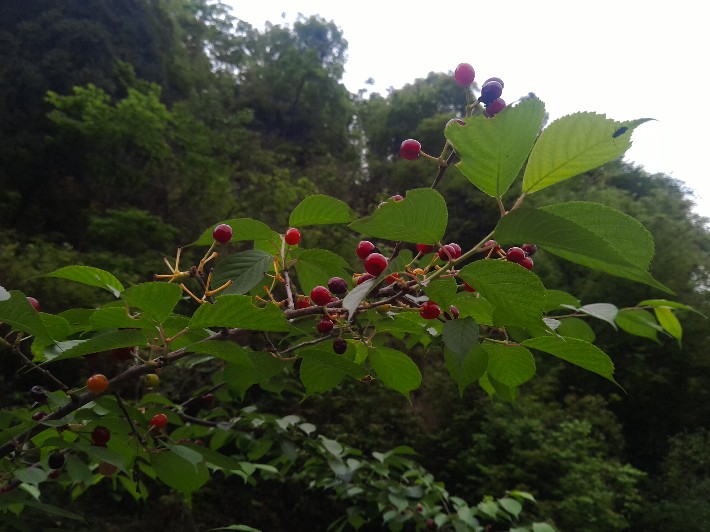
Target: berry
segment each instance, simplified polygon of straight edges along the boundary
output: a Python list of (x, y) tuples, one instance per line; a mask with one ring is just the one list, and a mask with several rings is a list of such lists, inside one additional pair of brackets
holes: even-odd
[(501, 96), (503, 87), (499, 82), (495, 81), (491, 81), (482, 86), (479, 101), (487, 105), (491, 104), (495, 100)]
[(320, 321), (319, 321), (317, 325), (317, 329), (320, 334), (327, 334), (332, 330), (334, 326), (333, 321), (329, 318), (325, 317)]
[(450, 314), (452, 315), (453, 319), (458, 319), (459, 315), (459, 311), (457, 307), (453, 305), (451, 305), (450, 308)]
[(521, 249), (527, 254), (525, 255), (531, 256), (535, 254), (537, 250), (537, 246), (533, 244), (526, 244), (528, 243), (521, 245)]
[(529, 270), (533, 269), (534, 264), (533, 260), (529, 257), (525, 257), (517, 264), (519, 264)]
[(36, 385), (30, 389), (30, 394), (33, 400), (40, 403), (44, 403), (47, 401), (47, 397), (45, 389), (42, 386)]
[(149, 427), (155, 427), (156, 429), (160, 430), (166, 427), (168, 423), (168, 418), (165, 413), (160, 413), (153, 416), (149, 423)]
[(323, 286), (315, 286), (311, 292), (310, 297), (314, 304), (321, 306), (325, 305), (330, 302), (331, 294), (328, 289)]
[(417, 251), (423, 255), (429, 253), (433, 251), (434, 247), (433, 245), (421, 244), (417, 244)]
[(106, 446), (107, 442), (110, 440), (111, 436), (110, 432), (108, 428), (102, 426), (98, 426), (92, 431), (91, 436), (92, 441), (95, 445), (100, 446)]
[(106, 476), (111, 476), (118, 471), (118, 467), (105, 461), (101, 461), (98, 467), (98, 471), (101, 475)]
[(38, 422), (45, 418), (47, 415), (47, 413), (42, 411), (38, 411), (33, 414), (32, 417), (33, 420)]
[(233, 231), (231, 226), (227, 224), (219, 224), (213, 231), (213, 236), (214, 240), (221, 244), (227, 244), (232, 238)]
[(390, 275), (386, 276), (384, 281), (386, 285), (389, 285), (395, 282), (399, 278), (399, 274), (395, 273)]
[(431, 301), (426, 301), (421, 305), (420, 312), (420, 316), (425, 319), (429, 320), (438, 318), (441, 313), (440, 307), (435, 303)]
[(387, 258), (383, 255), (379, 253), (372, 253), (365, 258), (364, 266), (366, 271), (374, 276), (376, 276), (383, 272), (386, 268), (388, 263)]
[(356, 249), (356, 253), (360, 259), (365, 260), (369, 254), (370, 254), (375, 250), (375, 246), (369, 241), (364, 240), (359, 243)]
[(463, 286), (464, 290), (468, 292), (476, 292), (475, 288), (474, 288), (467, 283), (465, 282), (464, 281)]
[(59, 468), (51, 471), (48, 475), (49, 478), (53, 480), (57, 479), (60, 476), (61, 472), (60, 468)]
[(453, 257), (454, 259), (458, 259), (462, 254), (462, 250), (460, 246), (456, 243), (450, 243), (449, 246), (450, 246), (454, 249), (455, 253)]
[(340, 338), (336, 338), (333, 342), (333, 351), (337, 354), (344, 354), (347, 349), (347, 343), (344, 339)]
[(421, 144), (416, 140), (412, 139), (408, 139), (403, 141), (400, 147), (400, 156), (405, 159), (409, 160), (413, 160), (418, 158), (420, 154), (421, 148)]
[(506, 103), (503, 99), (499, 97), (492, 101), (490, 104), (486, 105), (485, 110), (488, 117), (492, 117), (496, 115), (506, 107)]
[(462, 126), (465, 126), (466, 124), (464, 120), (456, 118), (457, 119), (451, 119), (447, 122), (446, 127), (453, 123), (456, 123)]
[(396, 202), (401, 201), (404, 199), (402, 195), (397, 194), (389, 198), (389, 199), (394, 201)]
[(300, 242), (301, 237), (299, 229), (294, 228), (290, 228), (286, 231), (284, 239), (286, 243), (291, 246), (296, 245)]
[(519, 247), (511, 247), (508, 251), (506, 255), (506, 260), (512, 262), (518, 263), (525, 258), (525, 252)]
[(51, 469), (56, 470), (61, 469), (65, 463), (65, 459), (63, 453), (56, 451), (49, 455), (48, 460), (48, 464)]
[(307, 297), (303, 296), (296, 299), (295, 306), (296, 309), (300, 309), (307, 308), (311, 306), (311, 302), (310, 301)]
[(444, 261), (449, 261), (450, 256), (452, 260), (456, 258), (456, 252), (455, 248), (448, 244), (439, 249), (437, 253), (440, 259)]
[(154, 373), (150, 373), (152, 374), (148, 374), (143, 377), (143, 382), (145, 386), (150, 388), (154, 388), (158, 386), (160, 382), (160, 379), (158, 375)]
[(483, 86), (484, 86), (490, 82), (493, 81), (497, 82), (502, 86), (500, 87), (504, 87), (504, 83), (500, 78), (496, 77), (493, 77), (486, 79), (482, 85)]
[(434, 520), (430, 518), (427, 521), (427, 525), (428, 529), (433, 530), (436, 528), (436, 525)]
[(332, 294), (343, 294), (347, 292), (348, 286), (347, 282), (343, 279), (339, 277), (332, 277), (328, 282), (328, 288)]
[(93, 394), (99, 394), (105, 391), (108, 387), (108, 380), (105, 375), (101, 374), (96, 374), (88, 378), (86, 385), (88, 390)]
[(133, 359), (134, 347), (125, 347), (112, 350), (112, 355), (115, 360), (120, 361), (127, 361)]
[(41, 312), (41, 307), (37, 299), (34, 298), (30, 296), (27, 296), (26, 299), (37, 312)]
[(210, 393), (207, 393), (201, 397), (201, 401), (202, 405), (204, 408), (208, 408), (213, 404), (214, 400), (214, 394)]
[(470, 64), (466, 63), (461, 63), (456, 67), (454, 75), (455, 80), (458, 85), (465, 86), (469, 86), (474, 81), (475, 77), (475, 70)]
[(359, 285), (366, 281), (367, 281), (374, 278), (375, 276), (369, 273), (367, 273), (360, 275), (357, 279), (356, 284)]

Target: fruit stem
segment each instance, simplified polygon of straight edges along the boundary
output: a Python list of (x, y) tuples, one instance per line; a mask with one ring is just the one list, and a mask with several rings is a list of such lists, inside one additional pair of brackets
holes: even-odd
[(523, 201), (526, 196), (526, 194), (524, 191), (519, 198), (518, 198), (513, 206), (510, 210), (511, 211), (517, 209), (521, 205)]
[(501, 197), (497, 195), (496, 199), (499, 207), (500, 213), (501, 218), (507, 214), (507, 212), (504, 205)]

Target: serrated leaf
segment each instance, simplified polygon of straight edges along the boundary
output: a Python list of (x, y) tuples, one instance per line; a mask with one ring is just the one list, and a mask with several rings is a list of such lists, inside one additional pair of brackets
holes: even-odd
[(232, 226), (233, 233), (231, 241), (235, 242), (240, 241), (267, 240), (265, 241), (277, 242), (280, 236), (267, 225), (260, 221), (249, 218), (234, 218), (221, 221), (206, 229), (196, 241), (192, 242), (189, 246), (198, 245), (204, 245), (209, 246), (214, 242), (213, 235), (214, 228), (218, 225), (225, 224)]
[(651, 339), (658, 342), (657, 332), (663, 332), (663, 328), (658, 324), (651, 313), (642, 309), (621, 309), (617, 314), (615, 318), (615, 322), (621, 329), (630, 334)]
[(295, 227), (302, 227), (314, 225), (333, 224), (342, 224), (352, 222), (352, 215), (350, 207), (342, 201), (333, 197), (321, 194), (317, 194), (305, 198), (292, 212), (289, 219), (290, 226)]
[(537, 276), (522, 266), (507, 261), (493, 260), (480, 260), (467, 265), (460, 271), (459, 276), (470, 285), (475, 287), (480, 294), (493, 306), (493, 322), (497, 325), (539, 326), (543, 324), (542, 320), (545, 292), (545, 288)]
[(456, 166), (467, 178), (483, 192), (493, 197), (503, 196), (518, 175), (531, 150), (542, 125), (545, 114), (544, 104), (536, 97), (523, 98), (519, 104), (507, 107), (492, 119), (480, 115), (465, 119), (466, 125), (462, 126), (455, 121), (448, 124), (445, 131), (445, 135), (461, 160)]
[(432, 244), (436, 243), (443, 237), (448, 219), (448, 213), (445, 201), (439, 192), (430, 188), (408, 190), (403, 201), (388, 201), (380, 205), (372, 215), (355, 221), (349, 224), (350, 228), (364, 235), (395, 241), (400, 241), (413, 243)]
[(240, 295), (226, 295), (218, 298), (214, 304), (202, 304), (194, 314), (190, 322), (190, 328), (200, 328), (221, 327), (240, 328), (258, 331), (288, 332), (289, 327), (282, 311), (277, 307), (270, 303), (263, 308), (258, 308), (253, 305), (251, 297)]
[(562, 319), (559, 326), (555, 330), (557, 334), (586, 341), (590, 343), (594, 342), (596, 336), (592, 328), (582, 319), (572, 317)]
[(486, 371), (488, 362), (488, 355), (481, 345), (477, 343), (465, 356), (462, 361), (453, 352), (448, 349), (444, 349), (444, 358), (446, 367), (453, 380), (457, 383), (459, 389), (459, 393), (462, 397), (464, 391), (467, 387), (480, 379)]
[(594, 168), (598, 167), (623, 155), (631, 145), (631, 134), (636, 127), (650, 119), (642, 119), (620, 122), (609, 119), (604, 115), (588, 112), (582, 112), (562, 117), (554, 121), (543, 131), (533, 148), (527, 163), (523, 179), (523, 193), (530, 194)]
[(333, 352), (318, 348), (300, 349), (298, 353), (303, 359), (300, 366), (300, 378), (306, 389), (306, 394), (323, 393), (335, 387), (348, 375), (354, 378), (362, 378), (368, 373), (363, 367)]
[(233, 283), (225, 289), (219, 294), (226, 295), (242, 295), (247, 293), (261, 282), (265, 274), (273, 268), (274, 255), (258, 250), (248, 250), (233, 254), (219, 261), (214, 271), (212, 283), (213, 288), (221, 286), (230, 279)]
[(599, 348), (588, 342), (579, 339), (557, 336), (531, 338), (524, 341), (522, 345), (547, 353), (599, 375), (618, 385), (613, 377), (614, 365), (610, 358)]
[(321, 285), (326, 286), (329, 279), (333, 277), (339, 277), (347, 279), (348, 275), (346, 270), (349, 266), (345, 259), (330, 251), (321, 249), (307, 249), (294, 254), (296, 261), (295, 267), (299, 284), (303, 293), (309, 293), (316, 286)]
[(665, 331), (678, 340), (679, 347), (681, 345), (682, 335), (682, 326), (670, 308), (666, 307), (655, 307), (654, 310), (656, 318)]
[(610, 324), (615, 329), (617, 329), (615, 318), (619, 311), (618, 307), (609, 303), (595, 303), (591, 304), (587, 304), (575, 309), (575, 310), (604, 321)]
[(467, 292), (460, 292), (452, 299), (451, 304), (458, 308), (460, 316), (464, 317), (468, 316), (473, 318), (477, 323), (485, 325), (493, 325), (493, 306), (483, 296), (474, 294)]
[(179, 301), (182, 295), (182, 290), (179, 285), (169, 283), (149, 282), (132, 286), (127, 289), (121, 294), (121, 298), (130, 306), (141, 310), (145, 317), (159, 323), (165, 320), (170, 314)]
[[(656, 280), (643, 268), (629, 262), (626, 257), (601, 235), (571, 220), (548, 211), (523, 207), (512, 211), (501, 219), (495, 231), (495, 239), (502, 244), (512, 244), (522, 242), (532, 242), (549, 252), (575, 263), (613, 275), (649, 285), (672, 294), (672, 291)], [(631, 234), (638, 232), (637, 221), (626, 226)], [(616, 218), (617, 222), (622, 218)], [(595, 230), (600, 228), (595, 226)]]
[(442, 335), (445, 344), (451, 351), (455, 353), (461, 363), (472, 348), (478, 344), (479, 327), (473, 318), (465, 317), (446, 321), (443, 325)]
[(378, 378), (382, 381), (385, 386), (402, 394), (409, 399), (409, 393), (420, 386), (422, 377), (418, 367), (406, 354), (391, 348), (380, 347), (368, 349), (368, 357), (372, 366)]
[(22, 482), (36, 486), (48, 479), (48, 472), (41, 468), (37, 467), (28, 467), (24, 468), (18, 469), (13, 472), (14, 477)]
[(50, 273), (42, 275), (45, 277), (59, 278), (73, 281), (90, 286), (101, 288), (110, 292), (116, 297), (125, 289), (118, 279), (110, 273), (101, 269), (88, 266), (78, 265), (74, 265), (61, 268)]
[(146, 336), (141, 330), (131, 329), (115, 330), (106, 332), (102, 332), (88, 339), (82, 340), (70, 340), (56, 343), (48, 347), (43, 351), (48, 362), (54, 362), (67, 359), (124, 347), (130, 347), (144, 345), (146, 344)]
[(120, 306), (110, 306), (97, 309), (91, 315), (89, 319), (90, 326), (85, 330), (97, 330), (115, 328), (138, 328), (150, 330), (155, 330), (155, 325), (147, 319), (140, 316), (136, 318), (129, 315), (124, 305)]
[(502, 508), (513, 516), (517, 518), (522, 510), (522, 504), (516, 500), (509, 497), (504, 497), (497, 500)]
[(205, 484), (209, 479), (209, 473), (204, 462), (201, 462), (195, 465), (174, 453), (170, 451), (164, 451), (162, 452), (150, 453), (150, 462), (158, 477), (163, 483), (186, 496), (189, 496)]
[(517, 387), (531, 379), (534, 375), (536, 370), (534, 358), (528, 349), (522, 346), (516, 345), (508, 345), (489, 342), (483, 342), (482, 346), (488, 355), (487, 374), (498, 382), (508, 387)]
[(581, 305), (580, 300), (568, 293), (560, 290), (548, 289), (546, 292), (544, 311), (547, 312), (555, 310), (559, 310), (571, 306), (576, 308)]
[(243, 399), (247, 390), (252, 386), (256, 384), (266, 385), (270, 379), (279, 373), (284, 369), (284, 363), (267, 353), (242, 349), (239, 351), (234, 351), (224, 371), (224, 378), (229, 387), (237, 391), (242, 399)]
[(424, 289), (424, 292), (430, 300), (438, 304), (443, 311), (448, 311), (450, 305), (452, 300), (456, 295), (457, 291), (457, 286), (456, 281), (452, 278), (448, 278), (444, 279), (436, 279), (428, 284)]

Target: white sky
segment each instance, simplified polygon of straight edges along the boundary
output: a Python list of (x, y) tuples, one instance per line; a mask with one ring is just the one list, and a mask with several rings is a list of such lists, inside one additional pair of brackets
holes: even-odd
[[(223, 0), (234, 8), (232, 14), (262, 30), (267, 20), (275, 24), (294, 21), (299, 12), (306, 16), (317, 14), (341, 27), (349, 46), (344, 84), (352, 93), (363, 87), (385, 95), (388, 87), (398, 88), (430, 73), (452, 71), (460, 61), (473, 65), (478, 83), (491, 76), (501, 77), (505, 83), (503, 98), (510, 103), (531, 91), (544, 101), (551, 120), (576, 111), (593, 111), (617, 120), (651, 117), (657, 120), (640, 125), (632, 135), (633, 145), (624, 159), (641, 166), (649, 173), (663, 173), (680, 180), (695, 191), (696, 213), (710, 218), (710, 134), (710, 107), (706, 99), (710, 48), (710, 31), (703, 1), (679, 0), (672, 2), (625, 0), (599, 0), (588, 2), (544, 0), (530, 1), (499, 0), (495, 2), (358, 0), (345, 2), (337, 0)], [(369, 76), (375, 79), (374, 88), (364, 85)]]

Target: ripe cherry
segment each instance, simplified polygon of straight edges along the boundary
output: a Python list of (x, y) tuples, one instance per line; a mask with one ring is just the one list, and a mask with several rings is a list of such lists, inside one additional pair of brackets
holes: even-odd
[(396, 202), (401, 201), (404, 199), (402, 195), (397, 194), (392, 196), (389, 199)]
[(483, 85), (481, 89), (481, 93), (479, 97), (479, 101), (484, 104), (488, 105), (501, 96), (503, 88), (501, 84), (497, 81), (492, 80), (488, 82)]
[(457, 307), (453, 305), (451, 305), (450, 308), (450, 313), (453, 318), (454, 319), (458, 319), (459, 315), (459, 311)]
[(233, 233), (231, 225), (226, 224), (218, 224), (213, 231), (213, 236), (214, 240), (221, 244), (225, 244), (229, 242), (232, 238)]
[(339, 277), (332, 277), (328, 282), (328, 288), (332, 294), (343, 294), (347, 292), (348, 286), (347, 282), (343, 279)]
[(108, 380), (106, 376), (102, 374), (95, 374), (87, 379), (86, 385), (89, 392), (93, 394), (99, 394), (104, 392), (108, 387)]
[(149, 423), (149, 427), (155, 427), (158, 431), (166, 427), (168, 423), (168, 419), (167, 415), (163, 413), (160, 413), (153, 416)]
[(525, 258), (525, 252), (519, 247), (511, 247), (508, 251), (506, 255), (506, 260), (512, 262), (518, 263)]
[(383, 255), (379, 253), (370, 253), (365, 260), (364, 266), (366, 271), (374, 276), (376, 276), (383, 272), (386, 268), (388, 263), (387, 258)]
[(519, 264), (529, 270), (533, 270), (534, 264), (533, 260), (529, 257), (525, 257), (517, 264)]
[(213, 405), (214, 399), (214, 394), (210, 393), (206, 393), (208, 394), (204, 394), (201, 398), (202, 407), (207, 408), (208, 408)]
[(33, 297), (29, 296), (25, 297), (30, 304), (37, 312), (41, 312), (41, 307), (38, 301), (38, 300)]
[(108, 428), (102, 426), (98, 426), (92, 431), (91, 436), (92, 441), (95, 445), (100, 446), (106, 446), (107, 442), (110, 440), (111, 436), (110, 432)]
[(413, 160), (418, 158), (420, 154), (421, 150), (421, 144), (416, 140), (412, 139), (408, 139), (403, 141), (400, 147), (400, 156), (408, 160)]
[(454, 254), (453, 258), (456, 259), (460, 258), (462, 254), (462, 250), (460, 246), (456, 243), (447, 244), (453, 248), (455, 253)]
[(470, 64), (466, 63), (460, 63), (455, 70), (454, 77), (457, 84), (461, 86), (469, 86), (474, 81), (475, 77), (475, 70)]
[(38, 411), (33, 414), (32, 417), (33, 420), (38, 422), (45, 418), (47, 415), (48, 414), (42, 411)]
[(435, 303), (431, 301), (426, 301), (421, 305), (420, 310), (420, 316), (425, 319), (429, 320), (438, 318), (441, 313), (440, 307)]
[(293, 228), (289, 228), (286, 232), (284, 238), (286, 243), (291, 246), (296, 245), (300, 242), (301, 237), (299, 229)]
[(356, 253), (360, 259), (365, 260), (369, 254), (370, 254), (375, 250), (375, 246), (372, 242), (365, 240), (364, 241), (360, 241), (356, 249)]
[(483, 86), (492, 81), (494, 81), (498, 82), (501, 86), (502, 87), (504, 87), (504, 83), (500, 78), (496, 77), (492, 77), (487, 79), (486, 79), (482, 85)]
[(297, 309), (301, 309), (310, 307), (312, 305), (308, 297), (302, 296), (303, 297), (298, 297), (295, 303), (295, 308)]
[(530, 244), (526, 243), (521, 246), (521, 250), (522, 248), (526, 255), (531, 256), (535, 254), (537, 250), (537, 246), (534, 244)]
[(359, 276), (356, 281), (356, 284), (359, 285), (369, 280), (374, 278), (375, 276), (369, 273), (366, 273)]
[(451, 258), (452, 260), (456, 258), (456, 250), (449, 244), (440, 247), (437, 253), (440, 259), (444, 261), (449, 261)]
[(330, 302), (331, 294), (328, 289), (323, 286), (315, 286), (311, 292), (310, 297), (314, 304), (321, 306), (325, 305)]
[(429, 253), (433, 251), (434, 247), (433, 245), (423, 244), (417, 244), (417, 251), (423, 255)]
[(48, 465), (51, 469), (56, 470), (61, 469), (65, 462), (65, 458), (62, 452), (56, 451), (49, 455), (48, 460)]
[(492, 117), (496, 115), (506, 107), (506, 103), (503, 99), (499, 97), (492, 101), (490, 104), (486, 105), (485, 110), (488, 117)]
[(333, 342), (333, 351), (337, 354), (342, 354), (346, 352), (347, 348), (347, 343), (344, 339), (340, 338), (336, 338)]
[(334, 325), (332, 319), (325, 317), (318, 322), (317, 327), (317, 331), (321, 334), (327, 334), (333, 329)]

